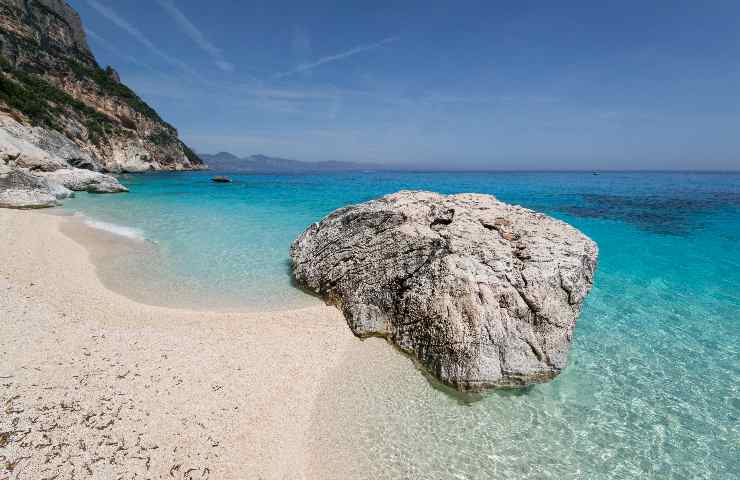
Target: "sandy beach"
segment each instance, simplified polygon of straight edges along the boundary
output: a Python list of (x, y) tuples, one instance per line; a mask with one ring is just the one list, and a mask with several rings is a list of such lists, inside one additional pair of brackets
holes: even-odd
[(3, 413), (0, 417), (0, 478), (25, 479), (58, 478), (267, 478), (311, 478), (321, 458), (310, 451), (315, 447), (316, 400), (320, 390), (337, 392), (343, 379), (333, 372), (351, 357), (357, 366), (360, 354), (398, 356), (381, 340), (361, 342), (352, 335), (337, 310), (321, 305), (307, 309), (268, 313), (212, 313), (164, 308), (137, 303), (106, 288), (97, 276), (92, 252), (109, 252), (120, 238), (104, 232), (89, 233), (88, 249), (61, 231), (83, 227), (67, 217), (38, 212), (0, 210), (0, 385)]
[(738, 123), (740, 2), (511, 3), (409, 2), (240, 2), (73, 0), (0, 0), (0, 480), (740, 480), (740, 138), (735, 132)]

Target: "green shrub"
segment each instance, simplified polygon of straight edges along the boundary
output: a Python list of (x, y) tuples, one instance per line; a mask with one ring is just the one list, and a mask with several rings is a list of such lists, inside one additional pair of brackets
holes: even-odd
[(88, 79), (94, 82), (105, 94), (117, 97), (129, 105), (132, 109), (157, 122), (165, 123), (157, 113), (127, 86), (112, 79), (106, 71), (98, 67), (91, 67), (74, 60), (68, 60), (68, 66), (78, 79)]
[(168, 132), (164, 130), (161, 130), (148, 136), (147, 139), (150, 142), (158, 146), (162, 146), (167, 145), (173, 143), (173, 135)]
[(197, 164), (202, 163), (202, 161), (193, 150), (184, 143), (180, 142), (184, 152), (189, 161), (193, 164)]
[(90, 140), (97, 145), (108, 134), (115, 132), (116, 128), (111, 118), (88, 106), (50, 83), (39, 76), (14, 69), (5, 58), (0, 65), (0, 97), (8, 106), (21, 112), (29, 118), (33, 124), (58, 130), (62, 130), (57, 119), (63, 116), (68, 108), (82, 115), (84, 123), (89, 132)]

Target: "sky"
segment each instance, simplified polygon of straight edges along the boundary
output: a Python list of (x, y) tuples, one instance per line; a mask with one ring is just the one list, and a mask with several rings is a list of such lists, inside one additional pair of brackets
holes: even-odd
[(67, 0), (81, 15), (90, 45), (101, 66), (114, 65), (124, 81), (179, 130), (182, 139), (200, 153), (227, 151), (241, 156), (260, 154), (310, 161), (335, 160), (437, 168), (494, 169), (740, 169), (740, 3), (736, 1), (506, 1), (374, 1)]

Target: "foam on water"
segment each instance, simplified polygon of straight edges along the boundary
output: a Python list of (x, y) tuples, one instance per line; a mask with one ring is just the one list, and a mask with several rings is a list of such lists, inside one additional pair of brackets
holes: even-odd
[(288, 255), (289, 243), (308, 226), (336, 208), (405, 188), (444, 192), (482, 192), (550, 214), (575, 225), (600, 245), (597, 279), (577, 325), (568, 367), (554, 382), (515, 392), (494, 392), (477, 399), (456, 397), (432, 384), (409, 361), (378, 339), (360, 342), (331, 376), (344, 379), (341, 388), (322, 389), (311, 439), (318, 461), (317, 478), (520, 479), (739, 479), (740, 462), (740, 174), (613, 173), (544, 173), (451, 174), (387, 173), (308, 176), (233, 176), (235, 184), (217, 185), (210, 182), (211, 173), (135, 175), (124, 180), (132, 193), (106, 196), (79, 195), (65, 206), (101, 221), (138, 230), (157, 242), (155, 255), (125, 255), (99, 267), (117, 276), (126, 274), (140, 282), (139, 291), (193, 307), (246, 306), (263, 309), (288, 308), (319, 302), (292, 285)]
[(82, 216), (85, 224), (90, 227), (105, 231), (107, 232), (134, 240), (145, 241), (146, 239), (144, 232), (139, 229), (93, 219), (84, 215), (76, 214)]

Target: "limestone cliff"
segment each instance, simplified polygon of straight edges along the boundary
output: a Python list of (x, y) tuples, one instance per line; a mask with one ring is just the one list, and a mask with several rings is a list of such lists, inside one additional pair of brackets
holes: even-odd
[(79, 15), (64, 0), (0, 0), (0, 112), (11, 116), (23, 125), (59, 132), (71, 140), (85, 153), (84, 164), (97, 170), (116, 172), (127, 171), (203, 169), (205, 164), (178, 138), (176, 129), (161, 119), (156, 112), (120, 81), (117, 73), (110, 66), (102, 70), (89, 48)]

